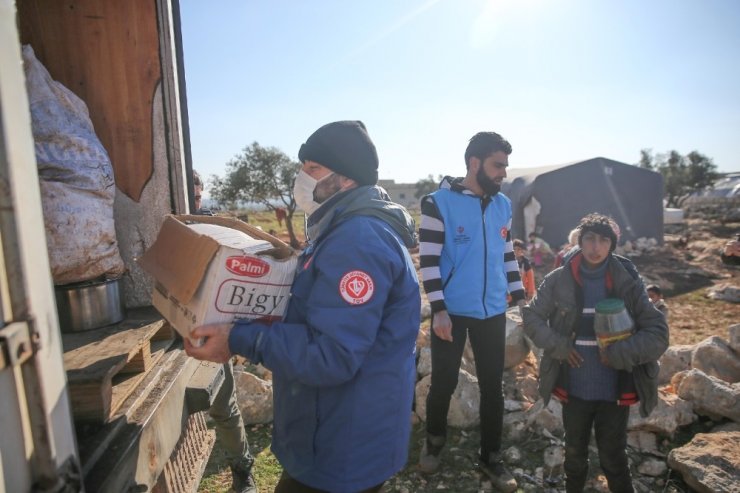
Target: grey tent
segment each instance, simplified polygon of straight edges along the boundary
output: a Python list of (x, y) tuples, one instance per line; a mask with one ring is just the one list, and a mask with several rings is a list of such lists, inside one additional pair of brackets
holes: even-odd
[(659, 173), (635, 166), (601, 157), (589, 160), (547, 167), (512, 169), (507, 170), (508, 177), (501, 189), (512, 201), (513, 219), (512, 232), (514, 238), (526, 239), (526, 235), (533, 230), (555, 249), (566, 242), (568, 234), (582, 217), (591, 212), (607, 214), (616, 220), (621, 230), (621, 242), (642, 237), (653, 238), (663, 244), (663, 178)]

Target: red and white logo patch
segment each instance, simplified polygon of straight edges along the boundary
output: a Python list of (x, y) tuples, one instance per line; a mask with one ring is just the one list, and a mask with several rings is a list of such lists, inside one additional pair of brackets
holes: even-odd
[(345, 301), (353, 305), (357, 305), (364, 304), (372, 298), (374, 291), (374, 283), (370, 275), (362, 271), (356, 270), (346, 273), (341, 279), (339, 285), (339, 290), (340, 294)]
[(255, 257), (245, 256), (231, 256), (226, 259), (225, 267), (231, 272), (240, 276), (244, 276), (256, 278), (265, 276), (270, 272), (270, 265), (265, 261)]
[(508, 232), (507, 228), (506, 227), (502, 227), (500, 231), (501, 237), (505, 240), (507, 236)]

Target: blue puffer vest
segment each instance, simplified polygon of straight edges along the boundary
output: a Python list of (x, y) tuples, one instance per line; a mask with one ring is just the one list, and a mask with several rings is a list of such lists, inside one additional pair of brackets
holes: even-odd
[(431, 194), (445, 224), (445, 241), (440, 259), (440, 272), (443, 284), (444, 297), (448, 312), (455, 315), (483, 319), (503, 313), (506, 309), (508, 285), (504, 262), (504, 252), (511, 215), (511, 201), (501, 193), (495, 195), (482, 211), (482, 197), (460, 193), (447, 189), (440, 189)]

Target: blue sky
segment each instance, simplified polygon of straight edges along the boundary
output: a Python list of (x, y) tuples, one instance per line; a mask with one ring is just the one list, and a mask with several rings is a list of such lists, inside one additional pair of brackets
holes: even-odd
[(300, 145), (317, 127), (334, 120), (357, 119), (364, 121), (380, 155), (380, 178), (412, 183), (431, 174), (464, 175), (463, 153), (469, 138), (478, 131), (491, 130), (500, 133), (512, 143), (511, 168), (557, 164), (601, 156), (629, 163), (637, 162), (643, 147), (660, 154), (673, 149), (685, 154), (695, 149), (712, 158), (721, 171), (740, 171), (740, 0), (378, 0), (361, 2), (341, 0), (226, 1), (180, 0), (193, 163), (202, 175), (225, 175), (226, 163), (253, 141), (279, 148), (295, 160)]

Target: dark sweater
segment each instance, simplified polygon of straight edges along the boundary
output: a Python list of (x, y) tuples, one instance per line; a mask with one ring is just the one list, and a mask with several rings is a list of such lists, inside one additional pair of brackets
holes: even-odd
[(617, 389), (618, 375), (617, 370), (606, 366), (601, 362), (594, 329), (594, 308), (598, 302), (607, 297), (606, 278), (606, 261), (602, 265), (592, 270), (587, 268), (583, 262), (580, 266), (579, 271), (582, 283), (583, 310), (575, 341), (575, 348), (584, 360), (580, 367), (570, 369), (569, 391), (571, 395), (584, 400), (593, 400), (616, 401), (618, 393)]

